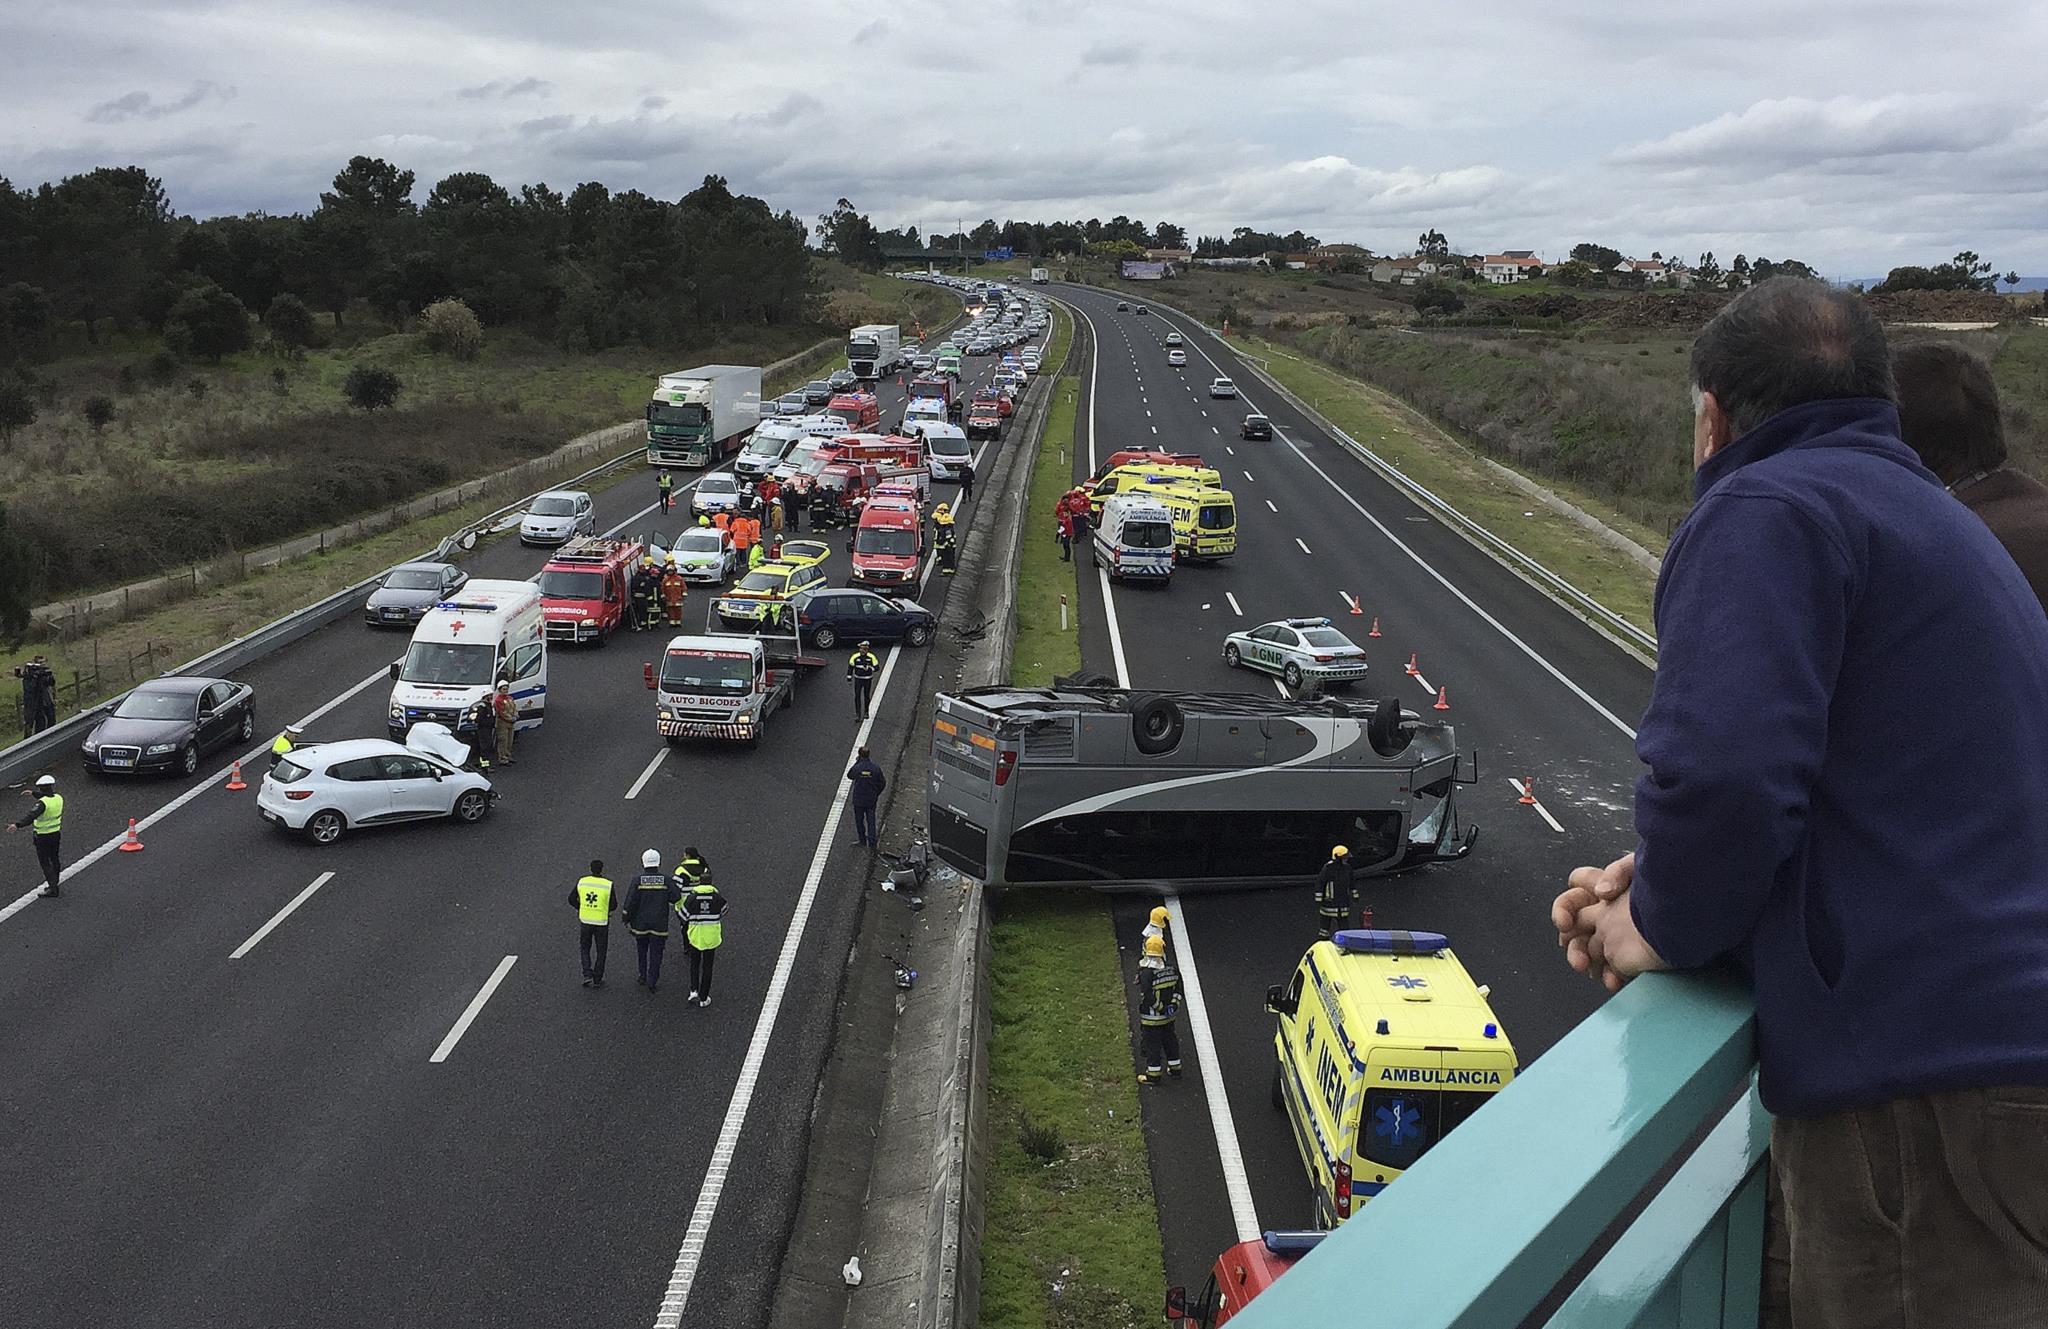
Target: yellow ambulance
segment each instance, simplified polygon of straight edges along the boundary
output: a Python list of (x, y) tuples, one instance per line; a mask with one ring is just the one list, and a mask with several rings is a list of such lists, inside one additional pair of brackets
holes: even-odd
[(1173, 519), (1177, 550), (1182, 557), (1197, 560), (1215, 559), (1235, 554), (1237, 545), (1237, 520), (1233, 494), (1227, 489), (1177, 480), (1147, 480), (1130, 487), (1123, 492), (1154, 495), (1166, 505)]
[(1287, 985), (1268, 988), (1267, 1009), (1277, 1017), (1273, 1103), (1289, 1120), (1315, 1195), (1315, 1223), (1330, 1228), (1349, 1217), (1515, 1078), (1516, 1053), (1487, 1002), (1487, 991), (1471, 979), (1440, 933), (1353, 929), (1311, 946)]

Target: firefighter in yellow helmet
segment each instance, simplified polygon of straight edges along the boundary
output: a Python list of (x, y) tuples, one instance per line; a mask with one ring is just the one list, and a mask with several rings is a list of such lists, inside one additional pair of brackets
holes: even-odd
[(1166, 959), (1164, 937), (1147, 937), (1139, 964), (1137, 987), (1143, 1067), (1137, 1077), (1141, 1084), (1157, 1084), (1163, 1072), (1179, 1078), (1183, 1070), (1176, 1024), (1180, 1001), (1180, 981), (1177, 972)]
[(1153, 908), (1150, 912), (1149, 920), (1142, 933), (1141, 944), (1154, 938), (1165, 939), (1170, 915), (1168, 909), (1162, 905)]
[(1348, 926), (1352, 906), (1358, 899), (1348, 848), (1340, 843), (1332, 849), (1330, 859), (1322, 868), (1315, 885), (1315, 896), (1320, 940), (1328, 940), (1338, 931)]
[(957, 544), (954, 517), (948, 505), (941, 501), (934, 510), (933, 517), (935, 527), (934, 542), (942, 575), (955, 575), (957, 566)]

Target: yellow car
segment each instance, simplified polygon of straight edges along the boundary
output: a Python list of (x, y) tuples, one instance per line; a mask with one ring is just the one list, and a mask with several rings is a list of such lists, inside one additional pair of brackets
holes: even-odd
[(1517, 1057), (1487, 1001), (1488, 990), (1475, 984), (1439, 933), (1352, 929), (1310, 946), (1288, 985), (1269, 988), (1265, 1005), (1277, 1018), (1273, 1103), (1287, 1116), (1315, 1194), (1317, 1227), (1332, 1227), (1348, 1218), (1515, 1078)]
[(829, 546), (821, 541), (805, 539), (795, 539), (782, 541), (776, 561), (803, 566), (813, 566), (824, 563), (830, 554)]
[(783, 558), (764, 563), (745, 574), (727, 595), (714, 603), (715, 613), (727, 627), (751, 627), (770, 617), (771, 605), (778, 619), (788, 599), (797, 593), (825, 585), (828, 579), (820, 563), (792, 563)]

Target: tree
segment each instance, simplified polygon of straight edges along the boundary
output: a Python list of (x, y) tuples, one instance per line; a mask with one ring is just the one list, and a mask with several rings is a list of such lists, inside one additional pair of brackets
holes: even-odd
[(235, 296), (209, 283), (184, 294), (171, 310), (165, 326), (166, 341), (180, 356), (197, 356), (215, 364), (225, 355), (247, 349), (253, 342), (248, 311)]
[(1590, 242), (1583, 242), (1573, 247), (1569, 255), (1570, 260), (1583, 263), (1600, 272), (1610, 272), (1622, 263), (1624, 256), (1616, 249)]
[(856, 267), (879, 268), (882, 262), (880, 235), (866, 216), (858, 212), (849, 200), (841, 197), (831, 212), (819, 216), (816, 229), (822, 247), (825, 251)]
[(271, 343), (289, 358), (297, 359), (312, 342), (316, 332), (313, 312), (296, 295), (282, 293), (273, 298), (263, 317)]
[(1464, 309), (1464, 300), (1450, 283), (1427, 277), (1412, 290), (1409, 299), (1418, 312), (1426, 314), (1452, 314)]
[(401, 381), (393, 371), (379, 366), (358, 365), (350, 369), (343, 382), (343, 394), (351, 404), (367, 412), (380, 408), (388, 408), (394, 405), (403, 386)]
[(1877, 292), (1893, 292), (1905, 290), (1970, 291), (1994, 291), (1997, 280), (1988, 261), (1982, 260), (1976, 252), (1964, 250), (1947, 262), (1930, 267), (1904, 266), (1892, 269), (1884, 281), (1873, 289)]
[(1152, 247), (1164, 249), (1179, 249), (1187, 247), (1187, 238), (1185, 229), (1179, 225), (1162, 221), (1156, 225), (1152, 239)]
[(138, 166), (103, 167), (39, 188), (30, 212), (52, 289), (83, 323), (90, 343), (97, 345), (100, 320), (129, 314), (149, 278), (167, 267), (173, 213), (161, 182)]
[(483, 326), (475, 314), (462, 300), (449, 298), (435, 302), (422, 313), (420, 324), (428, 347), (438, 354), (445, 354), (464, 360), (474, 358), (483, 344)]
[(38, 360), (47, 350), (52, 314), (49, 298), (41, 288), (24, 282), (15, 282), (0, 291), (0, 361), (16, 364)]
[(1700, 255), (1695, 268), (1695, 284), (1703, 288), (1714, 289), (1719, 287), (1723, 279), (1723, 272), (1712, 251), (1706, 251)]
[(2016, 287), (2020, 279), (2019, 275), (2016, 270), (2010, 270), (2004, 275), (2003, 280), (2009, 289)]
[(36, 583), (35, 571), (28, 547), (19, 535), (9, 529), (4, 505), (0, 505), (0, 633), (16, 645), (29, 626)]
[(0, 381), (0, 446), (11, 447), (16, 432), (34, 423), (38, 414), (36, 401), (26, 385), (16, 379)]
[(1445, 236), (1439, 231), (1432, 228), (1419, 236), (1417, 244), (1417, 256), (1439, 260), (1447, 258), (1450, 254), (1450, 246)]
[(85, 399), (81, 408), (84, 418), (96, 434), (114, 419), (115, 409), (113, 401), (105, 395), (94, 395)]
[(1752, 284), (1752, 275), (1751, 264), (1744, 254), (1738, 253), (1729, 266), (1726, 278), (1726, 285), (1729, 290), (1738, 291)]
[(1554, 267), (1549, 274), (1560, 284), (1575, 288), (1588, 286), (1595, 280), (1598, 274), (1593, 266), (1584, 260), (1572, 259)]

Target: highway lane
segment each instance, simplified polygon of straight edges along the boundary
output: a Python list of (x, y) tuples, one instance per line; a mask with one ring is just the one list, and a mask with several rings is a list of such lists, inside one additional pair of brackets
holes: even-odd
[[(143, 855), (112, 855), (79, 875), (59, 903), (38, 903), (1, 923), (1, 1118), (20, 1145), (0, 1164), (10, 1271), (0, 1277), (0, 1321), (173, 1325), (649, 1322), (667, 1285), (778, 954), (839, 789), (855, 725), (837, 662), (812, 676), (756, 752), (706, 743), (672, 751), (631, 801), (624, 796), (661, 747), (639, 671), (663, 638), (653, 634), (553, 654), (549, 723), (521, 741), (499, 810), (475, 829), (434, 823), (351, 836), (324, 852), (269, 830), (243, 796), (208, 788), (150, 831)], [(843, 846), (832, 849), (761, 1087), (732, 1161), (734, 1188), (709, 1231), (690, 1322), (759, 1324), (801, 1173), (803, 1137), (867, 863)], [(704, 847), (734, 903), (711, 1009), (684, 1008), (684, 955), (674, 943), (658, 998), (633, 986), (631, 939), (614, 928), (608, 987), (580, 988), (567, 887), (594, 853), (622, 883), (651, 845), (672, 865), (687, 842)], [(344, 622), (249, 670), (268, 731), (382, 669), (404, 640)], [(312, 739), (381, 733), (388, 687), (372, 684), (314, 724)], [(600, 525), (647, 529), (651, 471), (599, 495)], [(183, 785), (73, 781), (73, 809), (122, 793), (146, 808)], [(501, 541), (471, 559), (477, 575), (530, 575), (546, 556)], [(877, 746), (899, 742), (913, 702), (900, 680), (877, 711)], [(489, 978), (503, 977), (442, 1062), (430, 1061)], [(334, 874), (236, 959), (264, 924), (326, 872)]]
[[(1098, 370), (1080, 418), (1094, 419), (1096, 455), (1147, 444), (1201, 453), (1237, 496), (1241, 552), (1213, 565), (1183, 565), (1167, 588), (1118, 588), (1111, 592), (1122, 655), (1133, 687), (1267, 691), (1275, 681), (1223, 665), (1223, 636), (1277, 617), (1326, 614), (1367, 648), (1373, 671), (1358, 695), (1392, 695), (1425, 715), (1435, 696), (1402, 670), (1412, 652), (1430, 685), (1446, 687), (1462, 746), (1480, 751), (1480, 782), (1461, 791), (1461, 816), (1485, 828), (1472, 859), (1366, 885), (1377, 925), (1444, 930), (1493, 999), (1526, 1066), (1598, 1002), (1596, 993), (1562, 966), (1541, 912), (1568, 867), (1627, 842), (1633, 753), (1626, 730), (1647, 700), (1650, 671), (1419, 509), (1259, 384), (1206, 336), (1172, 315), (1115, 313), (1115, 296), (1062, 288), (1098, 330)], [(1309, 1193), (1284, 1119), (1270, 1107), (1272, 1021), (1260, 1008), (1266, 985), (1284, 980), (1313, 934), (1313, 908), (1305, 890), (1186, 896), (1183, 910), (1229, 1110), (1222, 1124), (1192, 1083), (1145, 1091), (1170, 1281), (1200, 1284), (1208, 1261), (1246, 1226), (1299, 1226), (1309, 1219)], [(1115, 673), (1117, 654), (1101, 604), (1103, 582), (1083, 577), (1083, 650), (1088, 666)], [(1250, 1213), (1234, 1212), (1224, 1175), (1183, 1165), (1191, 1155), (1214, 1161), (1227, 1134), (1242, 1155)], [(1240, 441), (1236, 428), (1252, 405), (1275, 419), (1280, 436), (1268, 444)], [(1563, 834), (1518, 801), (1507, 778), (1529, 775)], [(1219, 371), (1236, 379), (1251, 403), (1209, 399), (1208, 383)], [(1151, 901), (1124, 901), (1115, 912), (1127, 945)], [(1171, 329), (1186, 336), (1189, 366), (1169, 368), (1161, 339)], [(1384, 636), (1364, 635), (1376, 615)]]

